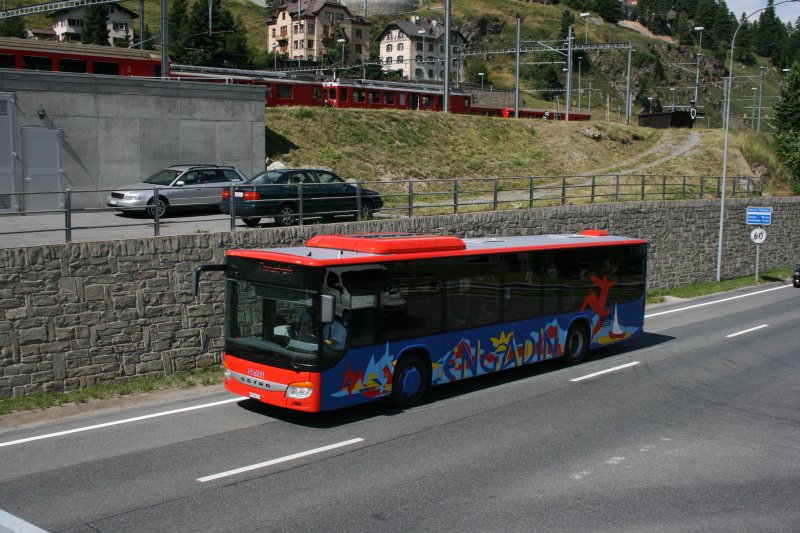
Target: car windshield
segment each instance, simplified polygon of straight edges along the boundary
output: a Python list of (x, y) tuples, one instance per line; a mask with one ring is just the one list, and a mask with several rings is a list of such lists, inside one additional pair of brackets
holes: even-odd
[(266, 171), (261, 173), (250, 179), (247, 183), (255, 185), (258, 184), (273, 184), (281, 182), (285, 182), (285, 180), (280, 180), (280, 178), (286, 174), (284, 172), (276, 171)]
[(163, 169), (148, 178), (144, 180), (144, 183), (159, 185), (170, 185), (178, 175), (181, 171), (170, 169)]

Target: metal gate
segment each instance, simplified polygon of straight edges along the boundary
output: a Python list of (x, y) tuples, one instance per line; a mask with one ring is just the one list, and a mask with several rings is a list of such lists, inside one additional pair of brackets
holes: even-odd
[(58, 210), (63, 208), (62, 138), (62, 130), (57, 128), (25, 127), (22, 130), (22, 160), (24, 200), (24, 208), (25, 212)]
[(0, 212), (10, 212), (19, 210), (19, 204), (16, 194), (17, 190), (15, 178), (16, 174), (15, 123), (15, 93), (0, 92)]

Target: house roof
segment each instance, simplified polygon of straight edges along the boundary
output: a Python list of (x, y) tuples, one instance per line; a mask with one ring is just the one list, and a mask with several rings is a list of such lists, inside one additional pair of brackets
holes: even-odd
[[(409, 20), (396, 20), (389, 23), (384, 29), (378, 37), (378, 41), (382, 40), (385, 35), (393, 29), (398, 29), (411, 38), (420, 38), (419, 31), (425, 29), (425, 38), (428, 39), (438, 40), (444, 36), (445, 32), (444, 24), (431, 22), (413, 22)], [(461, 32), (451, 28), (451, 35), (457, 35), (462, 41), (466, 40)]]
[(273, 19), (277, 18), (277, 13), (284, 11), (288, 12), (295, 19), (298, 11), (298, 2), (300, 3), (301, 17), (316, 17), (321, 10), (326, 7), (334, 7), (343, 10), (348, 18), (355, 22), (366, 24), (371, 24), (359, 16), (353, 14), (346, 5), (342, 4), (334, 0), (300, 0), (293, 2), (288, 2), (277, 9), (273, 15)]
[[(133, 18), (139, 18), (138, 14), (123, 6), (117, 3), (108, 3), (107, 6), (113, 6), (122, 11), (126, 12)], [(58, 10), (53, 12), (48, 16), (52, 18), (56, 15), (78, 10), (83, 9), (88, 6), (80, 6), (78, 7)]]

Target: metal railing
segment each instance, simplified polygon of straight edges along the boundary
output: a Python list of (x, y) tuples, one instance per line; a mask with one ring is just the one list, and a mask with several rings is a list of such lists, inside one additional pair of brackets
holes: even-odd
[[(292, 222), (300, 225), (335, 220), (342, 215), (357, 220), (374, 215), (382, 218), (453, 214), (481, 211), (590, 204), (610, 202), (701, 199), (721, 197), (722, 178), (715, 176), (605, 175), (601, 176), (539, 176), (387, 181), (351, 184), (348, 194), (310, 196), (308, 192), (325, 185), (273, 186), (281, 192), (251, 202), (292, 205), (295, 210)], [(162, 224), (200, 224), (197, 219), (180, 219), (170, 214), (166, 223), (155, 208), (152, 217), (140, 220), (130, 217), (103, 217), (104, 213), (119, 213), (119, 209), (110, 207), (73, 207), (77, 205), (105, 205), (107, 195), (112, 189), (82, 190), (67, 189), (62, 191), (36, 192), (0, 192), (0, 241), (4, 235), (63, 232), (65, 242), (72, 242), (75, 231), (97, 229), (150, 228), (137, 236), (161, 236)], [(235, 192), (247, 189), (247, 185), (229, 186), (228, 214), (213, 214), (201, 220), (225, 224), (217, 231), (235, 231), (241, 218), (272, 218), (276, 217), (236, 212)], [(760, 178), (728, 176), (726, 197), (760, 196), (764, 190)], [(59, 207), (50, 209), (24, 210), (19, 208), (40, 195), (56, 196)], [(370, 210), (368, 204), (372, 192), (365, 193), (365, 189), (378, 192), (383, 204), (380, 209)], [(49, 217), (49, 226), (30, 224), (34, 217)], [(26, 227), (8, 221), (23, 218)], [(160, 188), (146, 189), (158, 196)], [(222, 188), (215, 188), (222, 203)], [(191, 202), (180, 207), (200, 207)], [(64, 222), (56, 224), (54, 216)]]

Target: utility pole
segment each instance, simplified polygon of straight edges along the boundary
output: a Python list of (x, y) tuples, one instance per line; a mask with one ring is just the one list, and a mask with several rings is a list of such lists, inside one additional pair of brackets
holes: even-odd
[(757, 127), (757, 131), (761, 131), (762, 107), (763, 85), (763, 76), (765, 67), (761, 66), (760, 69), (759, 95), (758, 98), (758, 112)]
[(625, 124), (628, 125), (630, 124), (631, 109), (632, 105), (631, 98), (631, 78), (632, 54), (633, 50), (632, 43), (629, 42), (628, 54), (627, 63), (627, 74), (626, 97), (625, 105), (626, 109), (626, 117)]
[[(450, 110), (450, 80), (451, 56), (451, 29), (450, 8), (451, 0), (445, 0), (445, 53), (444, 84), (444, 93), (443, 112), (447, 114)], [(365, 1), (365, 10), (366, 8), (366, 0)]]
[(567, 44), (567, 68), (566, 91), (566, 120), (570, 121), (571, 105), (571, 83), (572, 61), (572, 42), (573, 38), (572, 33), (572, 29), (571, 25), (568, 29)]
[(169, 76), (169, 47), (168, 24), (168, 13), (167, 0), (160, 0), (161, 10), (161, 77), (165, 78)]
[(519, 85), (520, 73), (520, 57), (521, 35), (521, 15), (516, 15), (516, 41), (515, 64), (515, 118), (519, 118), (520, 96), (520, 89)]

